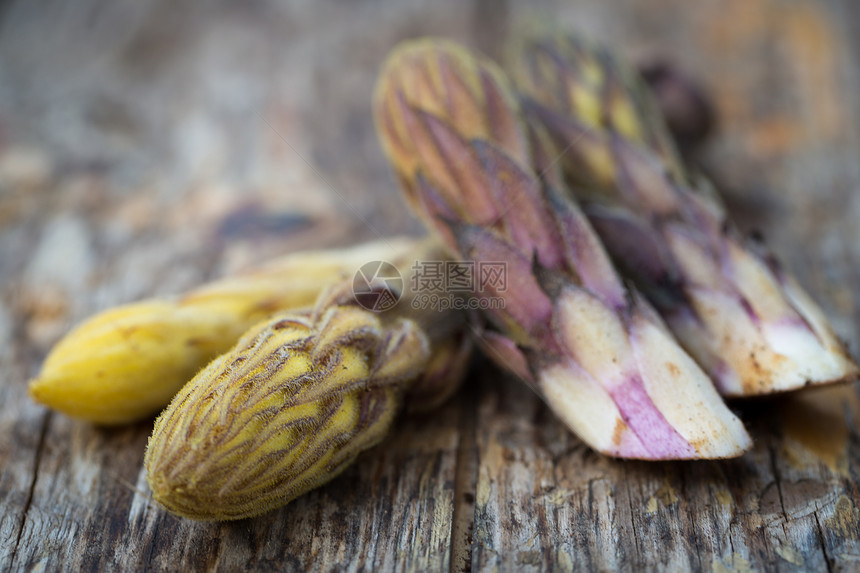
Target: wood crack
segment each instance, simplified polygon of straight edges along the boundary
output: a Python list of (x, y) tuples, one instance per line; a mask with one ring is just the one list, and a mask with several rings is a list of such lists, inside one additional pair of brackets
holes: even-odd
[(20, 544), (23, 536), (25, 526), (30, 508), (31, 508), (40, 465), (46, 437), (52, 414), (49, 409), (45, 414), (41, 425), (39, 438), (34, 458), (34, 464), (32, 477), (27, 494), (27, 497), (22, 514), (21, 521), (17, 534), (14, 548), (12, 552), (10, 563), (14, 563), (17, 558)]
[(449, 565), (450, 573), (471, 571), (472, 561), (472, 540), (475, 522), (475, 508), (478, 468), (476, 430), (476, 406), (478, 399), (472, 387), (460, 394), (464, 404), (460, 411), (459, 438), (455, 473), (454, 506), (452, 520), (451, 543)]
[[(625, 483), (627, 491), (628, 502), (628, 506), (630, 513), (630, 519), (633, 536), (633, 541), (635, 557), (638, 557), (641, 553), (641, 548), (636, 523), (636, 511), (633, 506), (633, 497), (630, 488), (630, 484), (632, 480), (628, 479), (628, 469), (626, 466), (624, 471), (625, 477)], [(633, 570), (639, 569), (639, 565), (632, 561), (630, 563)]]
[(776, 462), (776, 454), (774, 450), (773, 444), (768, 444), (768, 451), (771, 468), (774, 478), (774, 482), (777, 488), (778, 497), (779, 497), (781, 511), (784, 517), (783, 529), (784, 531), (785, 524), (789, 522), (790, 519), (786, 511), (784, 501), (781, 480), (780, 474)]
[(825, 564), (826, 564), (828, 573), (833, 572), (833, 565), (827, 551), (826, 542), (824, 535), (824, 531), (819, 518), (818, 512), (817, 511), (813, 513), (815, 520), (818, 540), (821, 546), (824, 557)]
[(688, 493), (686, 480), (687, 472), (680, 472), (680, 490), (681, 494), (678, 506), (678, 513), (686, 518), (689, 524), (689, 530), (691, 534), (688, 540), (691, 539), (696, 550), (693, 555), (690, 555), (691, 565), (695, 562), (695, 569), (700, 571), (704, 570), (702, 560), (702, 556), (705, 550), (702, 546), (700, 537), (695, 524), (691, 517), (691, 511), (682, 511), (682, 505), (687, 505)]

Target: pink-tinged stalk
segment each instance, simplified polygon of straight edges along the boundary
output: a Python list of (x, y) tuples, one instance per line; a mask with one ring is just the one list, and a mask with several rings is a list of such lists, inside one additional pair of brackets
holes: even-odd
[(791, 390), (807, 386), (856, 379), (860, 371), (818, 306), (762, 245), (744, 239), (731, 223), (721, 202), (704, 178), (689, 176), (670, 140), (664, 121), (650, 100), (635, 73), (605, 51), (564, 35), (523, 40), (512, 66), (529, 122), (547, 132), (562, 164), (569, 191), (577, 199), (617, 265), (652, 301), (681, 343), (715, 381), (720, 392), (727, 396), (751, 396)]
[(527, 381), (574, 432), (596, 450), (611, 456), (656, 460), (735, 457), (752, 445), (741, 423), (725, 406), (708, 377), (678, 345), (647, 302), (622, 284), (594, 231), (564, 186), (561, 176), (549, 162), (536, 165), (546, 146), (545, 136), (528, 130), (507, 79), (497, 67), (449, 41), (424, 40), (403, 44), (389, 57), (379, 80), (374, 106), (379, 136), (412, 208), (460, 260), (507, 263), (507, 285), (476, 292), (477, 297), (501, 297), (505, 305), (485, 312), (495, 329), (484, 335), (482, 345), (490, 357)]

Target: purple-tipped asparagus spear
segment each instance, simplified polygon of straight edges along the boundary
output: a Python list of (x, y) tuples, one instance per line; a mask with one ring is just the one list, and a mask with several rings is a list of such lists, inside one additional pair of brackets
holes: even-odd
[(631, 277), (656, 306), (679, 340), (716, 382), (721, 393), (728, 396), (758, 395), (857, 378), (858, 368), (816, 304), (761, 244), (744, 241), (729, 221), (723, 205), (704, 180), (689, 177), (671, 143), (662, 117), (653, 107), (636, 74), (604, 50), (590, 47), (575, 38), (559, 35), (525, 40), (512, 66), (516, 83), (524, 95), (529, 121), (546, 127), (559, 151), (568, 184), (619, 268)]
[[(502, 298), (504, 306), (487, 313), (497, 330), (485, 338), (491, 357), (523, 376), (566, 424), (594, 449), (612, 456), (657, 460), (738, 457), (751, 443), (740, 421), (727, 409), (709, 379), (676, 342), (649, 305), (637, 293), (624, 288), (590, 225), (571, 199), (552, 163), (546, 160), (546, 140), (540, 132), (527, 133), (516, 98), (499, 68), (449, 41), (425, 40), (404, 44), (389, 57), (379, 80), (374, 106), (379, 136), (412, 207), (459, 258), (484, 263), (504, 262), (507, 266), (507, 285), (491, 285), (477, 296)], [(532, 151), (542, 163), (540, 177), (532, 165)]]

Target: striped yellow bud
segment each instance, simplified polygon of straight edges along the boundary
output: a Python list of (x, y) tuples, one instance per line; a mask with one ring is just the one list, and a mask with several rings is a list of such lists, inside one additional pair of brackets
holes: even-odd
[(175, 299), (140, 301), (102, 312), (81, 324), (58, 343), (45, 360), (41, 373), (30, 384), (30, 393), (34, 400), (68, 415), (101, 424), (123, 424), (151, 416), (163, 408), (191, 377), (217, 355), (228, 350), (250, 326), (278, 312), (311, 307), (324, 289), (353, 275), (364, 263), (374, 260), (397, 260), (416, 246), (414, 239), (390, 239), (349, 248), (297, 253), (272, 262), (256, 271), (211, 283)]

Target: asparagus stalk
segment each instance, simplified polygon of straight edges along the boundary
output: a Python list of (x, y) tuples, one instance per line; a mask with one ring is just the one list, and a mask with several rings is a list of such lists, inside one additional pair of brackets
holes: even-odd
[(726, 407), (706, 375), (676, 343), (651, 307), (637, 292), (625, 289), (591, 227), (566, 191), (551, 161), (541, 167), (540, 178), (531, 164), (531, 153), (547, 145), (540, 133), (528, 134), (511, 87), (499, 68), (451, 42), (430, 39), (406, 43), (392, 52), (378, 82), (374, 105), (378, 134), (411, 206), (457, 257), (482, 263), (500, 261), (507, 265), (507, 285), (491, 285), (477, 296), (503, 299), (503, 307), (486, 312), (496, 329), (483, 340), (491, 358), (521, 375), (576, 434), (595, 450), (613, 456), (654, 460), (724, 458), (740, 455), (752, 444), (741, 423)]
[(210, 283), (174, 299), (151, 299), (121, 306), (97, 314), (66, 335), (50, 352), (38, 377), (30, 382), (30, 395), (38, 402), (72, 416), (100, 424), (124, 424), (151, 416), (160, 411), (192, 376), (216, 356), (228, 350), (250, 326), (280, 311), (311, 307), (324, 289), (354, 273), (364, 262), (401, 257), (415, 248), (414, 240), (390, 239), (346, 249), (297, 253), (273, 261), (256, 271)]
[(681, 152), (686, 156), (707, 140), (714, 129), (717, 122), (716, 112), (705, 89), (681, 69), (668, 62), (660, 60), (651, 60), (637, 66), (637, 70), (655, 101), (658, 110), (665, 120), (666, 125), (673, 138), (679, 145)]
[(655, 110), (634, 71), (605, 50), (564, 35), (525, 39), (512, 65), (516, 82), (524, 97), (530, 120), (545, 127), (551, 133), (570, 187), (617, 264), (654, 303), (679, 340), (716, 382), (720, 392), (728, 397), (760, 395), (857, 378), (858, 368), (814, 301), (761, 243), (744, 240), (728, 218), (724, 206), (705, 180), (687, 173), (669, 138), (663, 118)]
[[(199, 520), (231, 520), (255, 516), (276, 508), (333, 478), (388, 433), (401, 409), (410, 406), (426, 407), (448, 397), (465, 373), (472, 339), (465, 335), (465, 312), (412, 308), (416, 293), (409, 289), (396, 307), (380, 314), (357, 305), (349, 280), (321, 296), (312, 311), (278, 315), (251, 328), (231, 350), (217, 358), (185, 385), (156, 421), (145, 455), (147, 477), (155, 500), (177, 515)], [(438, 247), (423, 243), (398, 260), (400, 269), (412, 258), (440, 257)]]

